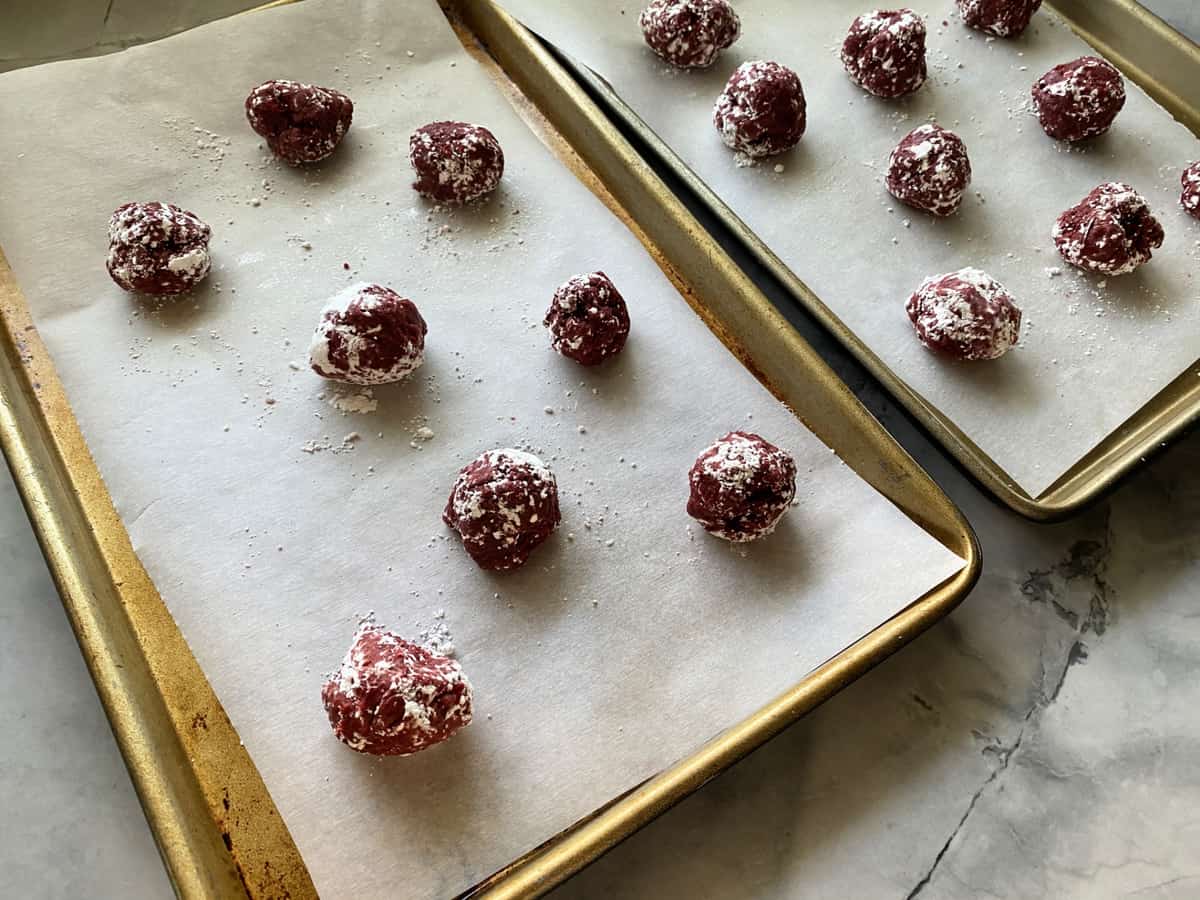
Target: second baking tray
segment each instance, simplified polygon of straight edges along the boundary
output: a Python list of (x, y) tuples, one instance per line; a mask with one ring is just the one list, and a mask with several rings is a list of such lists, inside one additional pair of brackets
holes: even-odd
[[(949, 416), (911, 387), (836, 315), (639, 116), (603, 78), (578, 62), (555, 52), (556, 57), (647, 157), (665, 165), (694, 197), (715, 216), (826, 330), (902, 403), (905, 408), (987, 492), (1018, 513), (1033, 520), (1051, 521), (1068, 517), (1099, 498), (1125, 476), (1200, 420), (1200, 361), (1176, 378), (1036, 497), (1028, 494), (998, 463), (967, 436)], [(1050, 4), (1082, 38), (1110, 60), (1193, 133), (1200, 135), (1200, 48), (1131, 0), (1058, 0)], [(581, 135), (582, 147), (586, 156), (587, 135)]]
[[(176, 887), (185, 896), (307, 897), (313, 892), (304, 867), (251, 761), (133, 551), (85, 444), (10, 270), (0, 264), (0, 307), (5, 325), (0, 383), (0, 436)], [(919, 634), (961, 600), (979, 573), (978, 547), (964, 518), (716, 247), (593, 109), (581, 105), (568, 78), (511, 23), (467, 6), (468, 20), (514, 75), (553, 85), (569, 119), (588, 131), (594, 170), (631, 201), (622, 212), (638, 223), (644, 241), (700, 313), (821, 438), (871, 484), (937, 540), (967, 561), (960, 572), (801, 680), (797, 685), (690, 756), (537, 849), (470, 893), (479, 896), (532, 896), (550, 888)], [(575, 171), (593, 178), (576, 160)]]

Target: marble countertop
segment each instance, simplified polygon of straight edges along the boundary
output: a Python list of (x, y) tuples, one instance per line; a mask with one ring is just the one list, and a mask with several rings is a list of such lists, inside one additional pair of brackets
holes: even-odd
[[(799, 326), (968, 515), (984, 547), (985, 572), (977, 589), (958, 610), (915, 643), (554, 893), (561, 900), (617, 897), (894, 898), (1195, 898), (1200, 891), (1200, 587), (1200, 432), (1182, 440), (1093, 510), (1065, 525), (1028, 525), (984, 498), (828, 340), (802, 322)], [(0, 739), (0, 795), (6, 803), (5, 840), (0, 843), (0, 897), (168, 897), (170, 889), (106, 721), (7, 472), (0, 473), (0, 714), (8, 725)], [(0, 69), (61, 56), (103, 52), (255, 4), (244, 0), (158, 4), (150, 0), (42, 0), (28, 27), (0, 29)], [(1192, 0), (1158, 0), (1146, 4), (1194, 36), (1200, 36), (1200, 7)]]

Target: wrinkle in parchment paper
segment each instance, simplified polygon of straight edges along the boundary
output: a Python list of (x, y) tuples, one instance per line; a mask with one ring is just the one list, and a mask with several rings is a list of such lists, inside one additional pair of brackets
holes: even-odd
[[(907, 3), (927, 19), (930, 81), (905, 101), (883, 101), (865, 94), (847, 78), (836, 53), (858, 9), (842, 0), (747, 0), (735, 4), (742, 20), (742, 38), (708, 70), (681, 73), (661, 61), (644, 45), (637, 24), (638, 4), (604, 0), (501, 0), (520, 20), (610, 81), (620, 96), (876, 354), (1035, 497), (1200, 357), (1200, 228), (1178, 205), (1180, 171), (1200, 154), (1200, 142), (1130, 81), (1127, 101), (1108, 136), (1070, 146), (1047, 138), (1030, 109), (1029, 87), (1049, 67), (1093, 51), (1045, 7), (1020, 40), (998, 40), (962, 26), (949, 0)], [(963, 364), (939, 359), (918, 345), (903, 304), (925, 277), (968, 267), (982, 268), (1009, 288), (1023, 309), (1025, 321), (1019, 350), (992, 364)], [(1049, 235), (1056, 217), (1103, 181), (1128, 181), (1145, 196), (1166, 230), (1166, 241), (1151, 263), (1129, 277), (1106, 279), (1077, 272), (1061, 260)], [(797, 149), (752, 167), (740, 167), (711, 124), (711, 107), (731, 72), (742, 60), (771, 58), (798, 71), (808, 100), (808, 130)], [(889, 153), (910, 130), (931, 119), (959, 134), (967, 144), (975, 177), (959, 214), (941, 221), (897, 202), (883, 184)]]
[[(438, 897), (459, 892), (733, 723), (958, 569), (961, 564), (849, 471), (773, 399), (706, 330), (632, 236), (538, 142), (460, 47), (433, 2), (309, 2), (240, 17), (116, 55), (0, 76), (1, 241), (53, 355), (85, 434), (138, 551), (258, 765), (324, 897)], [(362, 614), (414, 636), (452, 643), (476, 690), (476, 721), (450, 742), (405, 760), (358, 756), (334, 740), (318, 697), (323, 674), (339, 662)], [(499, 577), (476, 569), (439, 516), (457, 469), (484, 449), (505, 445), (536, 450), (558, 474), (564, 524), (521, 572)], [(304, 352), (325, 298), (353, 280), (379, 280), (415, 300), (429, 326), (425, 364), (407, 384), (363, 390), (333, 387), (308, 371)], [(723, 431), (754, 429), (796, 454), (801, 473), (797, 504), (771, 539), (742, 550), (708, 537), (685, 516), (686, 472), (696, 454)], [(123, 201), (158, 197), (194, 210), (213, 227), (213, 274), (196, 294), (159, 305), (125, 296), (104, 273), (107, 215)], [(241, 102), (253, 84), (282, 76), (344, 89), (356, 103), (353, 128), (329, 162), (300, 170), (273, 163), (244, 121)], [(411, 192), (406, 139), (415, 126), (451, 116), (487, 125), (503, 144), (509, 165), (499, 194), (480, 207), (450, 212), (432, 209)], [(604, 268), (630, 304), (633, 334), (618, 360), (588, 371), (552, 352), (541, 319), (555, 287), (571, 274)]]

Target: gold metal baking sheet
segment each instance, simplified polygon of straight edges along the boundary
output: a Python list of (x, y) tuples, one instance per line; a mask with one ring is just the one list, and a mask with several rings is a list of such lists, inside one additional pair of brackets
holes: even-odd
[[(11, 271), (0, 253), (0, 440), (173, 883), (180, 897), (306, 898), (316, 896), (305, 866), (254, 765), (158, 593), (141, 566), (96, 467)], [(548, 891), (871, 668), (948, 613), (969, 591), (980, 574), (980, 550), (968, 523), (940, 489), (891, 438), (658, 179), (564, 70), (515, 22), (489, 3), (462, 0), (448, 9), (468, 50), (489, 70), (530, 125), (636, 234), (709, 327), (839, 456), (929, 533), (967, 562), (959, 573), (804, 678), (799, 684), (674, 766), (645, 782), (467, 892), (473, 898), (534, 897)], [(518, 87), (486, 56), (463, 26), (485, 43)]]
[[(1040, 522), (1067, 518), (1101, 497), (1127, 475), (1200, 420), (1200, 361), (1173, 381), (1038, 496), (1032, 497), (943, 413), (911, 388), (823, 303), (638, 116), (604, 80), (586, 67), (561, 59), (590, 96), (647, 151), (661, 160), (813, 317), (867, 369), (987, 492), (1021, 515)], [(1200, 48), (1133, 0), (1047, 0), (1077, 34), (1116, 65), (1183, 124), (1200, 137)]]

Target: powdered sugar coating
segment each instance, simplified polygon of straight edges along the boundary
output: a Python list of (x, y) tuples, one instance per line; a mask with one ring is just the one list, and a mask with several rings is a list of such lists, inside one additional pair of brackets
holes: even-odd
[(949, 216), (959, 209), (971, 178), (971, 167), (966, 147), (958, 135), (931, 122), (918, 127), (905, 137), (891, 153), (885, 181), (890, 192), (898, 199), (907, 204), (939, 216)]
[(543, 323), (550, 331), (552, 347), (559, 353), (584, 365), (596, 365), (619, 353), (624, 346), (630, 329), (630, 321), (625, 301), (605, 273), (597, 272), (573, 276), (556, 290)]
[(843, 43), (841, 57), (844, 68), (854, 82), (876, 96), (890, 100), (919, 90), (927, 78), (926, 47), (927, 28), (921, 17), (911, 9), (903, 8), (895, 10), (877, 10), (857, 17), (853, 22)]
[(721, 438), (700, 454), (689, 472), (690, 494), (686, 511), (714, 536), (736, 543), (752, 541), (772, 533), (795, 497), (796, 463), (790, 454), (753, 433), (734, 431)]
[(1085, 270), (1111, 276), (1131, 273), (1152, 258), (1152, 250), (1161, 246), (1164, 238), (1163, 228), (1151, 212), (1144, 198), (1129, 185), (1121, 182), (1110, 182), (1097, 186), (1080, 203), (1061, 214), (1055, 224), (1052, 235), (1057, 248), (1066, 261)]
[(498, 140), (487, 128), (463, 122), (443, 121), (428, 124), (417, 129), (410, 137), (410, 161), (417, 177), (412, 187), (423, 196), (440, 203), (451, 205), (465, 204), (492, 192), (498, 186), (504, 171), (504, 155)]
[(472, 688), (458, 661), (432, 652), (370, 622), (362, 623), (339, 669), (323, 684), (322, 700), (336, 737), (355, 751), (372, 755), (407, 756), (446, 740), (473, 720)]
[(1037, 80), (1032, 89), (1033, 103), (1043, 129), (1050, 136), (1059, 140), (1073, 142), (1100, 135), (1108, 130), (1125, 103), (1126, 93), (1123, 79), (1118, 70), (1106, 61), (1094, 56), (1084, 56), (1072, 61), (1055, 66)]
[(704, 68), (712, 65), (721, 51), (732, 45), (740, 35), (740, 19), (726, 0), (652, 0), (639, 16), (639, 24), (646, 43), (659, 57), (680, 68)]
[(906, 310), (919, 339), (927, 348), (961, 360), (986, 360), (999, 358), (1018, 343), (1022, 313), (1011, 295), (1001, 284), (984, 272), (975, 268), (965, 268), (954, 272), (927, 278), (907, 301)]
[(131, 202), (118, 207), (111, 216), (109, 224), (109, 249), (106, 264), (112, 279), (125, 291), (154, 295), (174, 295), (188, 290), (204, 279), (211, 267), (208, 245), (211, 229), (193, 213), (172, 204), (159, 202), (141, 203)]
[(1193, 217), (1200, 218), (1200, 161), (1196, 161), (1183, 170), (1181, 177), (1181, 190), (1180, 203), (1183, 209)]
[(515, 449), (496, 449), (484, 453), (459, 471), (443, 514), (443, 521), (461, 535), (465, 550), (481, 568), (494, 571), (507, 571), (524, 565), (533, 550), (547, 539), (561, 521), (556, 480), (548, 466), (535, 455)]
[(287, 80), (270, 80), (254, 88), (246, 98), (245, 112), (252, 129), (266, 140), (273, 153), (293, 165), (312, 163), (328, 158), (336, 149), (351, 124), (354, 105), (345, 94), (333, 89)]
[(322, 377), (360, 385), (376, 385), (398, 381), (407, 377), (422, 364), (426, 324), (414, 303), (390, 289), (377, 284), (357, 283), (342, 290), (326, 304), (310, 343), (309, 354), (311, 368)]
[(806, 129), (806, 102), (801, 83), (795, 72), (776, 62), (759, 60), (742, 63), (732, 74), (714, 107), (714, 123), (726, 146), (753, 158), (761, 158), (778, 154), (796, 146)]
[(965, 24), (989, 34), (999, 37), (1006, 38), (1019, 36), (1028, 26), (1033, 16), (1040, 7), (1043, 0), (956, 0), (958, 9)]

